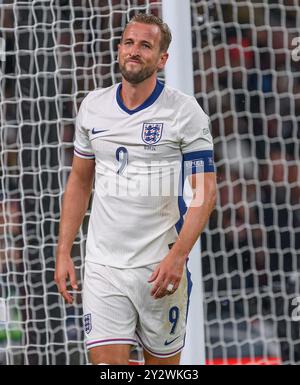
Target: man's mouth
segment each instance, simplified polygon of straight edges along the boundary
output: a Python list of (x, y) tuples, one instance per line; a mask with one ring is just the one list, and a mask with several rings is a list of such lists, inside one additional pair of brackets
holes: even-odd
[(136, 59), (129, 59), (125, 62), (128, 63), (142, 64), (142, 62), (140, 60)]

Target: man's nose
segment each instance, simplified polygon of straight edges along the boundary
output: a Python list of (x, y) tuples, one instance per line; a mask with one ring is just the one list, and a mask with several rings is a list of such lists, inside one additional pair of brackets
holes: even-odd
[(140, 56), (140, 49), (138, 45), (137, 44), (133, 44), (131, 47), (130, 54), (132, 56)]

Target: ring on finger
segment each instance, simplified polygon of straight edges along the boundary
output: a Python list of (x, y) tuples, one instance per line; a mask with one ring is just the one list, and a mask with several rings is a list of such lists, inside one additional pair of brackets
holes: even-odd
[(168, 292), (172, 292), (174, 288), (174, 285), (171, 283), (169, 283), (166, 289)]

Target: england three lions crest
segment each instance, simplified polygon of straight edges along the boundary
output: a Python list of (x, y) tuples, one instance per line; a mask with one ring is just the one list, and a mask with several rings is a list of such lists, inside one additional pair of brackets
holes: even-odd
[(89, 312), (88, 314), (85, 314), (83, 320), (84, 325), (84, 329), (87, 335), (88, 334), (91, 332), (92, 328), (92, 316)]
[(162, 135), (163, 127), (163, 123), (144, 123), (143, 125), (142, 134), (142, 138), (145, 143), (149, 145), (151, 145), (155, 144), (161, 139)]

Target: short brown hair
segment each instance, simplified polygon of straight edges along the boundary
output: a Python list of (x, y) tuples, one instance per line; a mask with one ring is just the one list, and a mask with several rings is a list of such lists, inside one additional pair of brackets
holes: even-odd
[[(168, 49), (172, 39), (172, 35), (170, 29), (167, 24), (163, 22), (160, 18), (154, 15), (150, 14), (143, 13), (139, 13), (134, 16), (126, 25), (123, 32), (123, 34), (127, 26), (133, 23), (139, 23), (157, 25), (159, 28), (161, 32), (160, 51), (165, 53)], [(122, 37), (123, 39), (123, 35), (122, 33)]]

